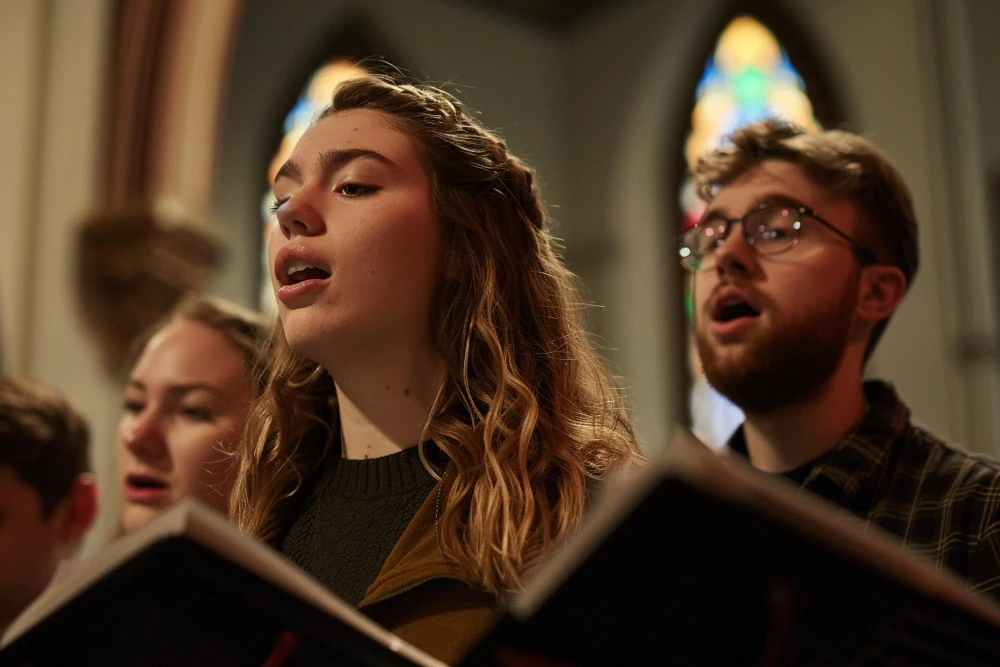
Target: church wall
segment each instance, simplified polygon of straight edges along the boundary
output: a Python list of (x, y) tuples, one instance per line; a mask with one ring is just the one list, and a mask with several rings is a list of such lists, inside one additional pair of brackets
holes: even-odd
[(0, 61), (7, 63), (7, 78), (3, 105), (0, 105), (0, 144), (7, 148), (0, 156), (0, 197), (7, 204), (2, 227), (4, 242), (0, 244), (0, 317), (0, 366), (6, 373), (22, 373), (26, 370), (27, 330), (25, 322), (30, 312), (26, 277), (34, 272), (30, 256), (25, 250), (34, 243), (33, 225), (17, 223), (29, 219), (33, 186), (37, 179), (37, 159), (33, 140), (37, 134), (37, 110), (42, 86), (39, 77), (43, 55), (37, 39), (43, 28), (43, 5), (29, 0), (0, 4)]

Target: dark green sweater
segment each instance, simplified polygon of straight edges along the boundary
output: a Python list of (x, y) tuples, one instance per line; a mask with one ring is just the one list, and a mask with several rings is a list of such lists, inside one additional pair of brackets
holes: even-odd
[(282, 552), (348, 603), (356, 606), (378, 574), (390, 552), (417, 511), (435, 485), (435, 480), (421, 465), (417, 447), (413, 446), (398, 453), (373, 459), (352, 460), (332, 457), (325, 463), (298, 516), (291, 526), (281, 545)]

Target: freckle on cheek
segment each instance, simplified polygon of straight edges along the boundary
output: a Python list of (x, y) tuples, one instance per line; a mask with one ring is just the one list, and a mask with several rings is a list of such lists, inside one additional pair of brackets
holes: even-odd
[(411, 392), (412, 391), (408, 388), (405, 388), (403, 394), (404, 392), (404, 396), (409, 396)]

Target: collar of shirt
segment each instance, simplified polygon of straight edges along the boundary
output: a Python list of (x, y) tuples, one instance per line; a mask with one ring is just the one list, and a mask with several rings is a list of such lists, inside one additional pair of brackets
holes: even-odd
[[(843, 439), (827, 452), (812, 462), (812, 469), (800, 485), (858, 514), (864, 515), (901, 437), (907, 428), (910, 414), (908, 408), (900, 402), (893, 387), (886, 382), (870, 381), (864, 384), (864, 392), (869, 407), (865, 414)], [(726, 444), (730, 450), (743, 456), (748, 456), (742, 424)]]

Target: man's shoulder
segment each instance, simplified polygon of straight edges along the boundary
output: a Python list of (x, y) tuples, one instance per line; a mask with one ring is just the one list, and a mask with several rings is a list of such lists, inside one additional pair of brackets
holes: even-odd
[(978, 490), (995, 497), (1000, 503), (1000, 461), (990, 456), (971, 452), (932, 433), (920, 425), (910, 424), (904, 433), (903, 444), (904, 449), (900, 458), (900, 467), (914, 473), (918, 471), (925, 484), (935, 481), (946, 482), (953, 493)]
[(937, 435), (913, 420), (909, 409), (900, 398), (891, 383), (874, 380), (865, 382), (865, 392), (872, 409), (863, 426), (861, 440), (867, 441), (881, 449), (883, 441), (889, 448), (887, 462), (893, 461), (893, 476), (902, 475), (924, 484), (936, 481), (946, 483), (949, 489), (959, 486), (1000, 488), (1000, 461), (987, 455), (974, 453)]

